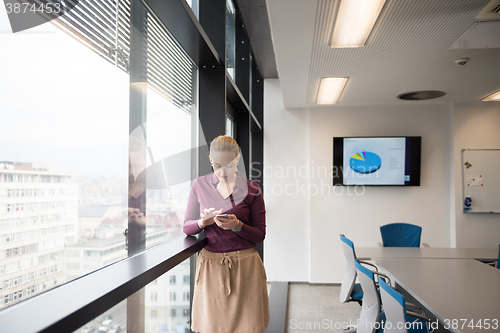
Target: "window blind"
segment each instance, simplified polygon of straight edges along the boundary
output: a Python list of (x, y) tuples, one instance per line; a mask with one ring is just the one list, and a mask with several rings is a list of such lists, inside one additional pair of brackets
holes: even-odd
[(148, 83), (150, 87), (171, 101), (173, 104), (187, 112), (190, 113), (193, 102), (193, 66), (191, 61), (179, 46), (175, 42), (156, 16), (148, 14), (148, 39), (147, 43), (148, 47)]
[[(52, 22), (61, 29), (119, 68), (127, 72), (129, 71), (130, 44), (130, 34), (131, 0), (65, 0), (65, 3), (75, 5), (73, 9)], [(155, 15), (148, 11), (147, 18), (147, 70), (148, 86), (186, 112), (190, 114), (193, 101), (193, 79), (194, 67), (191, 60), (177, 44), (174, 39)], [(50, 0), (30, 0), (38, 4), (53, 2)]]

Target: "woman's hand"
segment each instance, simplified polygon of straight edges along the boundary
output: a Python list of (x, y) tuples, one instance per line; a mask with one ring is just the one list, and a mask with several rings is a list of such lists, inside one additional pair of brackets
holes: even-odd
[(142, 225), (146, 225), (146, 219), (143, 213), (141, 213), (140, 209), (129, 207), (128, 208), (128, 219), (129, 223), (131, 222), (135, 222), (138, 224)]
[(222, 213), (223, 209), (215, 210), (215, 208), (210, 208), (208, 209), (204, 209), (204, 213), (199, 214), (201, 218), (198, 222), (198, 226), (201, 228), (205, 228), (205, 227), (214, 223), (214, 217), (219, 214)]
[(233, 214), (229, 214), (227, 218), (223, 217), (214, 217), (214, 220), (217, 225), (221, 228), (225, 230), (230, 230), (235, 228), (239, 225), (239, 221), (235, 215)]

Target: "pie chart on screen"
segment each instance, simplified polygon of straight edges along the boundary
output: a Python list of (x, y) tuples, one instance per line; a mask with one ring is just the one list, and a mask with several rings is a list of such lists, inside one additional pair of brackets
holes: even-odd
[(351, 156), (350, 161), (350, 167), (354, 172), (362, 174), (369, 174), (375, 172), (380, 169), (381, 165), (381, 159), (376, 153), (369, 152), (363, 151), (365, 152), (360, 152), (355, 154)]

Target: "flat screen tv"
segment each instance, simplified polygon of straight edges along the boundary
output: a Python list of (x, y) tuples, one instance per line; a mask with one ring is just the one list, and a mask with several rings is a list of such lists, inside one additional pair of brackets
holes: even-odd
[(420, 186), (421, 146), (421, 137), (333, 137), (333, 185), (364, 185), (387, 186)]

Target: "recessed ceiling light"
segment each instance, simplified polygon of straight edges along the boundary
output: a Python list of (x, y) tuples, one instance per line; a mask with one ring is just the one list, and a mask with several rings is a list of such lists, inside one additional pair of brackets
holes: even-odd
[(364, 46), (379, 15), (386, 0), (342, 0), (333, 32), (331, 43), (331, 47), (343, 48), (358, 47)]
[(317, 104), (336, 104), (344, 88), (348, 78), (322, 78), (320, 84), (316, 101)]
[(445, 92), (439, 91), (417, 91), (413, 92), (410, 92), (401, 94), (397, 96), (398, 99), (407, 100), (426, 100), (433, 99), (441, 97), (445, 95)]
[(500, 101), (500, 90), (495, 92), (494, 93), (489, 95), (481, 100), (484, 101)]

